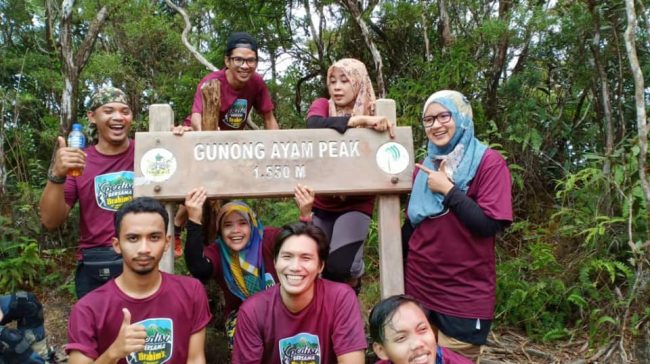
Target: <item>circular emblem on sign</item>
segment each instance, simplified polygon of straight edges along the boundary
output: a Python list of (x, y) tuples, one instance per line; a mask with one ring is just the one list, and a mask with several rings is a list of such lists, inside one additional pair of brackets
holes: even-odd
[(404, 171), (408, 167), (410, 159), (407, 151), (402, 144), (394, 142), (388, 142), (379, 147), (376, 154), (376, 162), (380, 169), (386, 173), (391, 174), (398, 174)]
[(177, 162), (173, 154), (165, 148), (155, 148), (146, 152), (143, 156), (140, 162), (140, 166), (142, 173), (147, 180), (155, 182), (162, 182), (169, 179), (175, 172), (177, 167)]

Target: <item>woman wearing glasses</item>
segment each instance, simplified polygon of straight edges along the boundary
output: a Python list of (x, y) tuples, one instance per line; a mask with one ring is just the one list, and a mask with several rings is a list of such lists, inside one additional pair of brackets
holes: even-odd
[(485, 344), (494, 314), (496, 281), (495, 262), (495, 236), (512, 222), (511, 176), (505, 161), (497, 151), (490, 149), (474, 137), (472, 109), (467, 99), (460, 92), (444, 90), (432, 94), (424, 104), (422, 123), (429, 140), (426, 159), (418, 166), (407, 211), (408, 218), (414, 230), (409, 240), (405, 276), (406, 293), (414, 297), (429, 310), (429, 319), (438, 331), (439, 346), (448, 347), (478, 362), (481, 345)]
[[(359, 293), (361, 278), (364, 271), (363, 256), (363, 244), (367, 236), (374, 205), (374, 196), (319, 196), (315, 197), (313, 223), (322, 229), (330, 240), (330, 252), (323, 275), (326, 279), (348, 283)], [(318, 98), (312, 104), (307, 115), (307, 128), (332, 128), (343, 134), (348, 128), (357, 127), (370, 128), (381, 132), (388, 131), (393, 138), (395, 126), (384, 117), (374, 115), (375, 94), (365, 66), (362, 62), (355, 59), (341, 59), (333, 64), (328, 70), (326, 81), (330, 99)]]
[(252, 107), (261, 115), (264, 121), (265, 129), (280, 129), (273, 113), (273, 105), (266, 84), (260, 75), (255, 72), (258, 62), (258, 45), (254, 38), (247, 33), (236, 32), (230, 35), (227, 41), (226, 54), (224, 58), (225, 68), (211, 73), (204, 77), (198, 84), (192, 108), (191, 123), (192, 130), (201, 130), (203, 109), (202, 90), (207, 81), (218, 80), (220, 88), (220, 104), (218, 130), (242, 130), (246, 125), (246, 120)]

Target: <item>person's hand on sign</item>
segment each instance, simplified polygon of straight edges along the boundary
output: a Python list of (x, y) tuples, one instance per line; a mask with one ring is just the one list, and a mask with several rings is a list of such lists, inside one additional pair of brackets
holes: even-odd
[(312, 209), (315, 196), (315, 192), (311, 188), (298, 184), (294, 188), (294, 198), (300, 212), (300, 221), (307, 222), (311, 222), (312, 218)]
[(378, 116), (358, 115), (354, 115), (356, 116), (351, 116), (348, 122), (348, 127), (361, 127), (370, 128), (381, 132), (388, 131), (391, 138), (395, 138), (395, 125), (388, 120), (385, 116)]
[(178, 125), (173, 127), (172, 128), (171, 132), (172, 131), (174, 135), (182, 136), (185, 132), (188, 132), (193, 130), (192, 127), (183, 125)]
[(434, 171), (420, 164), (416, 164), (415, 166), (420, 169), (428, 175), (428, 181), (427, 183), (432, 192), (436, 193), (440, 193), (446, 195), (454, 186), (453, 182), (449, 179), (447, 175), (445, 170), (446, 166), (446, 162), (442, 161), (438, 170), (439, 171)]
[(190, 220), (197, 224), (202, 224), (203, 205), (207, 197), (207, 190), (203, 187), (199, 187), (193, 189), (187, 193), (185, 200), (185, 206), (187, 210), (188, 218)]

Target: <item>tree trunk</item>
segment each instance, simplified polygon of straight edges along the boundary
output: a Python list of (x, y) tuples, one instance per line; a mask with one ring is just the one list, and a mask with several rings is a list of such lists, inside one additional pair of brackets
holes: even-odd
[(422, 0), (420, 3), (421, 10), (420, 8), (421, 14), (422, 30), (422, 34), (424, 42), (425, 50), (425, 60), (429, 63), (432, 59), (428, 34), (428, 26), (427, 24), (428, 20), (425, 14), (426, 5)]
[[(325, 51), (323, 42), (322, 37), (322, 28), (320, 28), (318, 32), (312, 18), (311, 8), (309, 0), (303, 0), (303, 5), (305, 10), (306, 18), (309, 24), (309, 29), (311, 33), (311, 37), (316, 47), (318, 58), (318, 63), (321, 67), (321, 69), (327, 69), (327, 62), (325, 62)], [(321, 17), (322, 20), (322, 14)]]
[(221, 99), (220, 88), (220, 80), (214, 79), (204, 83), (202, 90), (202, 102), (203, 106), (202, 121), (201, 131), (215, 131), (218, 127), (220, 116)]
[[(486, 113), (487, 119), (497, 122), (498, 114), (498, 105), (497, 94), (499, 83), (506, 61), (507, 52), (509, 43), (509, 34), (507, 33), (502, 34), (494, 53), (494, 57), (490, 74), (491, 74), (487, 88), (486, 99)], [(511, 6), (511, 1), (499, 1), (499, 11), (498, 16), (500, 20), (507, 22), (509, 17), (508, 13)]]
[[(438, 2), (440, 14), (440, 18), (439, 29), (441, 44), (441, 48), (445, 49), (452, 44), (453, 40), (451, 34), (450, 20), (448, 12), (446, 7), (445, 0), (439, 0)], [(422, 15), (424, 20), (424, 13), (423, 15)]]
[(386, 93), (383, 74), (383, 64), (381, 56), (376, 46), (372, 40), (368, 27), (362, 17), (362, 13), (355, 0), (343, 0), (343, 5), (349, 10), (360, 29), (365, 42), (369, 49), (373, 58), (374, 63), (377, 74), (377, 89), (379, 94), (379, 98), (384, 98)]
[[(640, 15), (643, 20), (641, 23), (646, 25), (644, 30), (641, 26), (642, 31), (645, 31), (646, 33), (650, 32), (650, 19), (646, 16), (647, 12), (646, 8), (645, 7), (642, 2), (638, 2), (638, 4), (640, 8)], [(650, 41), (646, 36), (646, 47), (650, 47)]]
[(55, 29), (55, 25), (54, 23), (56, 10), (53, 8), (54, 4), (51, 0), (46, 0), (45, 5), (45, 16), (46, 20), (45, 27), (45, 31), (46, 47), (48, 51), (58, 51), (58, 48), (55, 39), (54, 33)]
[(593, 56), (596, 69), (596, 75), (600, 88), (602, 108), (603, 110), (603, 119), (605, 123), (605, 161), (603, 167), (603, 172), (606, 178), (611, 174), (611, 157), (613, 150), (613, 139), (612, 110), (610, 97), (610, 93), (607, 75), (600, 54), (600, 19), (596, 9), (594, 1), (589, 1), (589, 7), (593, 17), (594, 33), (594, 37), (590, 47)]
[[(327, 76), (327, 72), (329, 63), (326, 54), (325, 45), (324, 45), (322, 36), (324, 23), (326, 18), (322, 12), (322, 7), (321, 11), (318, 15), (320, 21), (318, 29), (314, 23), (311, 11), (311, 6), (308, 0), (304, 0), (303, 4), (305, 11), (305, 15), (307, 22), (308, 22), (312, 40), (316, 46), (317, 54), (317, 62), (319, 69), (319, 73), (324, 81)], [(302, 83), (300, 80), (298, 84)]]
[(64, 87), (62, 92), (61, 101), (60, 123), (59, 132), (60, 135), (67, 135), (68, 132), (77, 114), (77, 105), (76, 101), (78, 92), (78, 79), (77, 77), (78, 73), (76, 69), (64, 70), (63, 74), (64, 78)]
[[(64, 87), (61, 102), (60, 129), (61, 134), (66, 134), (72, 124), (75, 120), (77, 112), (77, 101), (79, 76), (86, 65), (92, 51), (99, 32), (105, 22), (108, 15), (108, 10), (106, 6), (102, 7), (89, 27), (85, 37), (75, 52), (72, 38), (73, 34), (72, 25), (72, 13), (74, 6), (74, 0), (64, 0), (61, 9), (60, 34), (60, 56), (62, 63), (62, 71), (64, 79)], [(51, 8), (52, 4), (48, 4), (47, 7)]]
[[(618, 32), (614, 31), (612, 34), (613, 41), (612, 42), (613, 48), (616, 50), (618, 77), (619, 78), (612, 82), (616, 85), (612, 95), (613, 100), (612, 111), (612, 115), (618, 115), (618, 119), (613, 118), (611, 122), (618, 121), (617, 123), (612, 125), (612, 134), (613, 144), (616, 144), (616, 140), (622, 140), (626, 138), (625, 105), (624, 106), (625, 96), (625, 88), (626, 82), (624, 72), (624, 54), (621, 48), (621, 41)], [(616, 27), (615, 22), (611, 22), (612, 26)], [(617, 112), (613, 112), (615, 107)], [(618, 133), (619, 137), (615, 138)]]
[(207, 67), (211, 71), (215, 71), (219, 69), (210, 62), (200, 53), (196, 49), (188, 40), (188, 35), (192, 27), (189, 17), (186, 11), (182, 8), (176, 5), (170, 0), (165, 0), (165, 3), (180, 14), (184, 20), (185, 26), (182, 32), (181, 37), (182, 42), (192, 55), (202, 64)]
[[(647, 122), (646, 107), (644, 95), (644, 79), (637, 55), (635, 41), (636, 15), (634, 5), (634, 0), (625, 0), (627, 17), (627, 27), (625, 31), (625, 44), (634, 80), (635, 90), (635, 100), (637, 128), (640, 152), (638, 157), (639, 163), (639, 175), (645, 201), (645, 207), (646, 211), (650, 211), (650, 184), (648, 180), (647, 171), (648, 137), (649, 130)], [(647, 215), (647, 224), (646, 241), (650, 241), (650, 214)]]
[[(0, 104), (0, 195), (5, 197), (6, 189), (7, 174), (5, 162), (6, 161), (4, 149), (5, 137), (4, 127), (5, 123), (4, 119), (5, 111), (5, 103), (3, 100)], [(5, 213), (2, 210), (1, 213)]]
[(313, 72), (301, 78), (297, 81), (296, 86), (296, 88), (294, 102), (294, 107), (297, 113), (301, 114), (301, 107), (300, 107), (302, 102), (301, 93), (301, 85), (305, 82), (317, 76), (319, 72)]
[(271, 65), (271, 82), (272, 86), (270, 91), (272, 99), (275, 105), (278, 99), (276, 83), (278, 74), (277, 73), (277, 49), (274, 47), (269, 47), (269, 58)]
[[(521, 73), (524, 69), (525, 66), (528, 59), (530, 46), (534, 31), (531, 26), (527, 26), (525, 30), (524, 41), (524, 46), (521, 51), (517, 60), (515, 67), (513, 68), (512, 75), (516, 75)], [(543, 0), (538, 0), (535, 4), (531, 3), (529, 9), (530, 12), (534, 12), (536, 9), (534, 8), (545, 6), (547, 3)]]

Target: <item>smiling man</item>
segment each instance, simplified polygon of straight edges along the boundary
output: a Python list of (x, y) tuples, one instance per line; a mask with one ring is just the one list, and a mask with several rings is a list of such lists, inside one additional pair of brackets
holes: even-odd
[(265, 129), (280, 129), (273, 113), (273, 105), (266, 84), (260, 75), (256, 73), (258, 61), (258, 46), (256, 40), (249, 33), (237, 32), (231, 34), (227, 40), (226, 53), (224, 60), (225, 68), (209, 74), (200, 81), (197, 87), (192, 108), (191, 122), (193, 130), (201, 130), (203, 109), (202, 91), (206, 82), (212, 80), (218, 80), (220, 87), (220, 109), (218, 126), (219, 130), (242, 130), (246, 125), (246, 120), (252, 107), (254, 107), (264, 120)]
[[(80, 213), (80, 239), (77, 253), (78, 261), (75, 277), (75, 285), (77, 297), (81, 297), (119, 274), (122, 268), (121, 258), (111, 249), (111, 242), (114, 235), (113, 218), (114, 214), (122, 204), (132, 199), (134, 159), (134, 142), (129, 137), (133, 116), (125, 94), (122, 90), (112, 87), (106, 87), (99, 90), (93, 95), (90, 108), (87, 114), (89, 121), (97, 130), (98, 144), (89, 146), (83, 150), (67, 147), (64, 137), (58, 137), (58, 148), (54, 162), (48, 173), (48, 179), (40, 203), (41, 222), (48, 229), (55, 229), (64, 223), (71, 209), (78, 200)], [(76, 177), (66, 176), (71, 169), (83, 169), (82, 175)]]
[(142, 197), (125, 204), (115, 216), (116, 237), (111, 242), (116, 252), (123, 256), (123, 274), (87, 295), (74, 305), (70, 317), (66, 350), (69, 354), (69, 364), (106, 363), (132, 364), (143, 363), (206, 364), (204, 348), (206, 326), (211, 318), (205, 289), (199, 281), (193, 278), (168, 274), (160, 271), (158, 265), (164, 252), (169, 248), (171, 237), (166, 235), (169, 217), (163, 206), (152, 198)]
[(372, 310), (369, 317), (369, 328), (375, 354), (381, 359), (377, 364), (471, 364), (470, 360), (448, 349), (436, 345), (436, 337), (428, 320), (419, 304), (413, 299), (404, 295), (396, 295), (385, 299), (378, 303)]
[[(199, 131), (203, 130), (203, 118), (204, 110), (203, 97), (204, 87), (216, 88), (215, 81), (218, 86), (218, 94), (211, 95), (209, 99), (219, 106), (218, 115), (213, 116), (218, 119), (216, 126), (217, 130), (243, 130), (247, 125), (246, 121), (253, 106), (262, 117), (265, 130), (280, 129), (273, 112), (274, 107), (266, 85), (261, 76), (256, 73), (258, 62), (258, 46), (256, 41), (250, 34), (242, 32), (235, 32), (230, 35), (226, 44), (226, 51), (224, 59), (225, 68), (211, 73), (206, 76), (199, 82), (194, 96), (189, 125), (186, 120), (180, 125), (173, 127), (172, 131), (179, 136), (189, 130)], [(180, 241), (181, 232), (187, 220), (187, 211), (181, 204), (174, 219), (174, 227), (176, 234), (176, 247), (175, 254), (178, 256), (182, 255), (182, 249)]]
[(312, 224), (295, 223), (284, 226), (279, 234), (273, 251), (275, 267), (280, 284), (254, 295), (243, 303), (239, 312), (232, 362), (237, 364), (252, 363), (278, 364), (299, 362), (353, 364), (364, 363), (364, 351), (367, 346), (359, 305), (353, 290), (347, 285), (320, 279), (329, 250), (328, 240), (322, 231)]

